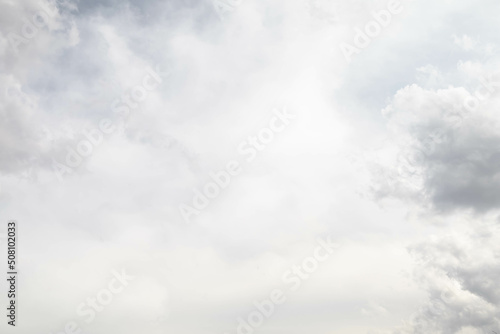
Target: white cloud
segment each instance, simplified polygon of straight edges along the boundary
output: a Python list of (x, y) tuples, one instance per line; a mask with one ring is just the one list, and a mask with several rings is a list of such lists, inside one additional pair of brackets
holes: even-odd
[[(267, 297), (274, 287), (288, 288), (280, 279), (284, 271), (313, 253), (316, 238), (332, 234), (342, 245), (260, 329), (262, 333), (444, 333), (473, 333), (498, 330), (498, 301), (500, 293), (495, 286), (498, 234), (494, 224), (498, 210), (498, 96), (485, 81), (496, 67), (497, 34), (493, 31), (497, 5), (488, 1), (484, 12), (472, 1), (455, 1), (444, 4), (433, 1), (403, 2), (404, 11), (348, 65), (340, 51), (340, 42), (352, 40), (355, 26), (364, 27), (376, 11), (388, 8), (385, 1), (243, 1), (220, 21), (211, 1), (60, 1), (49, 22), (15, 52), (8, 40), (9, 32), (22, 32), (24, 21), (39, 10), (41, 2), (30, 0), (0, 3), (0, 153), (0, 221), (15, 218), (21, 223), (22, 300), (18, 333), (59, 332), (68, 321), (77, 317), (75, 307), (107, 285), (112, 269), (126, 268), (137, 279), (83, 330), (95, 333), (165, 333), (235, 333), (238, 317), (252, 312), (253, 302)], [(241, 159), (237, 145), (268, 125), (274, 109), (285, 106), (297, 117), (223, 190), (191, 225), (184, 224), (177, 207), (193, 198), (193, 189), (210, 181), (210, 172), (224, 168), (230, 160)], [(86, 139), (85, 130), (98, 128), (102, 119), (109, 119), (117, 127), (61, 182), (53, 171), (53, 160), (64, 164), (68, 151)], [(162, 83), (133, 108), (124, 101), (134, 87), (142, 83), (148, 67), (163, 73)]]

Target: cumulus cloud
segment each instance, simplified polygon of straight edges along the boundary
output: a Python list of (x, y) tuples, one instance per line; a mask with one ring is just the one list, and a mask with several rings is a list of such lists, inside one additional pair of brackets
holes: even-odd
[(455, 225), (454, 232), (446, 235), (434, 236), (430, 239), (411, 246), (411, 250), (418, 262), (417, 269), (415, 273), (416, 279), (425, 287), (430, 299), (415, 314), (407, 326), (395, 332), (400, 333), (478, 333), (498, 331), (499, 325), (499, 290), (495, 282), (498, 272), (498, 226), (493, 222), (477, 222), (474, 228)]
[[(430, 64), (417, 69), (416, 82), (398, 90), (382, 110), (382, 114), (387, 121), (388, 139), (382, 147), (377, 149), (381, 153), (370, 168), (372, 175), (371, 194), (376, 201), (383, 203), (389, 200), (404, 204), (409, 212), (418, 213), (412, 219), (441, 224), (438, 234), (414, 244), (409, 249), (417, 264), (414, 273), (416, 280), (429, 296), (427, 302), (409, 318), (407, 324), (392, 332), (397, 333), (481, 333), (498, 331), (499, 321), (497, 288), (493, 282), (498, 274), (498, 250), (496, 246), (498, 235), (498, 163), (499, 153), (498, 82), (495, 57), (482, 61), (465, 60), (458, 61), (454, 69), (442, 69)], [(474, 43), (466, 36), (459, 40), (455, 35), (454, 41), (470, 51)]]
[[(448, 212), (458, 210), (471, 210), (475, 212), (484, 212), (498, 208), (498, 179), (497, 160), (499, 156), (498, 147), (498, 116), (495, 111), (498, 105), (498, 99), (493, 95), (487, 99), (482, 100), (461, 87), (432, 90), (422, 88), (416, 85), (411, 85), (400, 90), (383, 112), (389, 121), (388, 126), (396, 137), (399, 151), (394, 166), (394, 181), (391, 187), (379, 187), (375, 192), (377, 197), (398, 196), (414, 199), (420, 204), (440, 212)], [(498, 84), (492, 81), (492, 91)]]

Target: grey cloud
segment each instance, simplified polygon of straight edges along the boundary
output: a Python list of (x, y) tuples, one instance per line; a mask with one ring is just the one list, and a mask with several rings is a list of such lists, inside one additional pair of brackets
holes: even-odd
[(498, 227), (489, 221), (478, 222), (475, 231), (469, 227), (457, 226), (455, 233), (445, 236), (436, 237), (431, 241), (424, 241), (411, 247), (411, 251), (418, 263), (416, 276), (429, 295), (429, 300), (415, 315), (408, 326), (394, 333), (440, 333), (447, 334), (467, 332), (467, 328), (482, 332), (498, 331), (500, 327), (500, 289), (495, 282), (499, 273), (498, 264), (500, 260), (500, 255), (498, 247)]
[[(376, 196), (383, 197), (404, 193), (409, 198), (417, 198), (417, 204), (430, 207), (437, 212), (445, 213), (457, 210), (472, 210), (479, 213), (499, 208), (500, 186), (498, 175), (500, 171), (500, 149), (499, 120), (493, 111), (498, 103), (494, 97), (473, 111), (466, 110), (464, 103), (469, 95), (466, 91), (460, 88), (452, 88), (435, 91), (426, 90), (414, 85), (399, 91), (385, 111), (400, 151), (399, 158), (394, 167), (398, 172), (392, 176), (393, 180), (399, 187), (385, 192), (379, 187)], [(411, 196), (412, 190), (400, 184), (409, 174), (419, 180), (422, 186)], [(405, 170), (406, 174), (401, 174), (401, 170)]]

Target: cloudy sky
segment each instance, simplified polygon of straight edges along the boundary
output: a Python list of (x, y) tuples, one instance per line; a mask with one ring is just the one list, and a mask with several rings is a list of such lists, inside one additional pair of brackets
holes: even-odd
[[(5, 276), (7, 222), (18, 222), (17, 326), (10, 326), (4, 310), (0, 327), (2, 333), (36, 334), (164, 334), (306, 334), (473, 334), (500, 333), (500, 74), (498, 0), (145, 0), (0, 0), (0, 233), (2, 270)], [(2, 310), (8, 306), (6, 279), (0, 280)]]

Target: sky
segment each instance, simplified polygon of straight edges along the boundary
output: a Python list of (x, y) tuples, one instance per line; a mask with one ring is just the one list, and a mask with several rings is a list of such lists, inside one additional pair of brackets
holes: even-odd
[(25, 334), (166, 334), (306, 334), (500, 334), (500, 142), (499, 1), (490, 0), (145, 0), (0, 0), (0, 234), (2, 271), (7, 275), (8, 222), (17, 222), (16, 327), (9, 323), (9, 281), (0, 279), (1, 332)]

